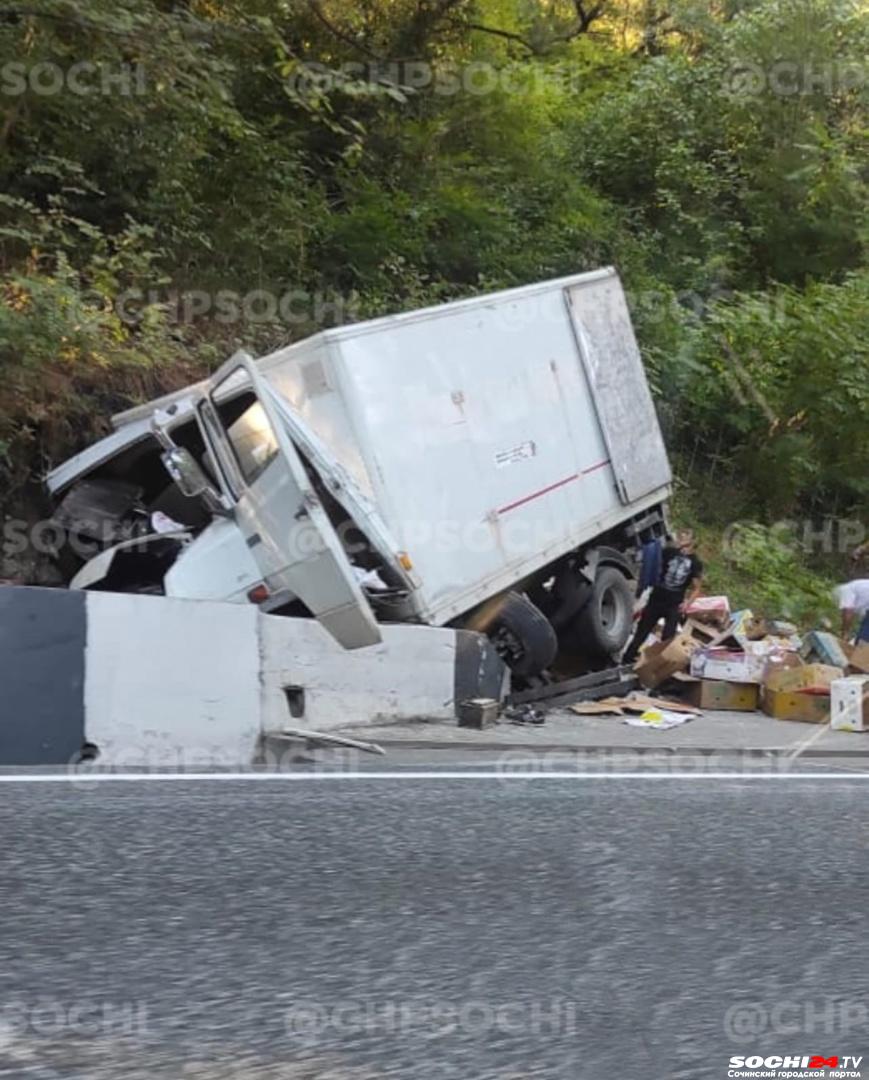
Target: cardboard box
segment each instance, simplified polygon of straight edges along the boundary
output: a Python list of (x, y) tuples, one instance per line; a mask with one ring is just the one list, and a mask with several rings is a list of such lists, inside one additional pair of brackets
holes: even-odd
[(708, 710), (754, 711), (758, 708), (759, 686), (754, 683), (740, 683), (721, 680), (701, 679), (687, 682), (687, 700), (697, 707)]
[(764, 678), (764, 684), (767, 689), (774, 692), (829, 694), (832, 681), (843, 678), (844, 672), (842, 668), (821, 664), (804, 664), (790, 667), (785, 666), (768, 670)]
[(747, 640), (759, 640), (767, 635), (767, 622), (764, 618), (756, 616), (750, 610), (746, 609), (732, 614), (729, 627), (735, 636)]
[(817, 631), (812, 631), (805, 636), (800, 654), (805, 660), (818, 662), (829, 665), (845, 668), (848, 664), (848, 658), (842, 643), (832, 633)]
[(761, 705), (764, 712), (777, 719), (813, 723), (828, 723), (830, 718), (830, 696), (798, 692), (772, 691), (764, 687), (761, 697)]
[(700, 622), (715, 625), (722, 628), (726, 626), (730, 618), (730, 607), (728, 598), (724, 596), (716, 596), (712, 597), (697, 597), (685, 610), (686, 615)]
[(745, 652), (721, 648), (703, 648), (696, 651), (691, 658), (690, 671), (693, 676), (701, 679), (720, 680), (741, 683), (749, 682), (747, 657)]
[(832, 729), (862, 732), (869, 730), (869, 675), (857, 675), (834, 680), (831, 686), (830, 704), (831, 702), (830, 721)]
[(699, 647), (698, 643), (687, 634), (681, 632), (667, 642), (658, 642), (644, 649), (635, 667), (635, 672), (642, 685), (650, 689), (656, 687), (676, 673), (688, 669), (692, 653)]
[(752, 616), (745, 619), (739, 631), (749, 640), (759, 640), (765, 637), (769, 632), (767, 621), (760, 617)]
[(696, 650), (691, 659), (691, 674), (698, 678), (722, 679), (727, 683), (761, 683), (766, 666), (766, 650), (754, 650), (738, 651), (734, 649), (722, 649), (710, 648)]
[(709, 648), (730, 650), (737, 652), (744, 652), (747, 643), (747, 639), (741, 638), (729, 627), (721, 631), (719, 631), (709, 644)]
[(802, 662), (797, 651), (786, 641), (767, 637), (760, 641), (748, 641), (744, 643), (744, 650), (751, 659), (752, 681), (762, 682), (766, 671), (778, 665), (789, 666), (796, 666)]
[(762, 684), (766, 684), (769, 680), (771, 673), (787, 668), (800, 667), (804, 666), (804, 662), (797, 652), (790, 650), (784, 651), (778, 650), (774, 650), (767, 656), (764, 667), (764, 672), (761, 680)]
[(744, 683), (762, 683), (766, 672), (771, 666), (779, 662), (779, 656), (782, 664), (793, 663), (802, 664), (802, 660), (794, 653), (782, 648), (775, 642), (768, 639), (753, 641), (744, 639), (741, 643), (725, 634), (692, 656), (691, 674), (697, 677)]
[(851, 648), (848, 654), (849, 667), (858, 673), (864, 673), (869, 674), (869, 642), (863, 642)]
[(716, 627), (708, 625), (691, 618), (688, 618), (684, 624), (683, 631), (703, 645), (708, 645), (718, 636), (719, 631)]

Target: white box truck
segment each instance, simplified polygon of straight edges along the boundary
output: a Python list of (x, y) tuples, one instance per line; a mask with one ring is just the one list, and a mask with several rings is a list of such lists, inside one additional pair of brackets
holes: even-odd
[[(115, 417), (116, 432), (50, 473), (47, 486), (59, 501), (57, 519), (77, 538), (98, 536), (102, 549), (72, 576), (72, 587), (163, 592), (172, 596), (261, 603), (267, 610), (315, 616), (348, 649), (377, 643), (380, 622), (397, 621), (469, 627), (489, 633), (516, 674), (529, 676), (549, 666), (559, 646), (598, 660), (617, 655), (630, 631), (639, 544), (662, 533), (672, 476), (621, 285), (615, 270), (605, 269), (325, 331), (256, 360), (239, 352), (206, 382)], [(144, 528), (129, 528), (137, 513)]]

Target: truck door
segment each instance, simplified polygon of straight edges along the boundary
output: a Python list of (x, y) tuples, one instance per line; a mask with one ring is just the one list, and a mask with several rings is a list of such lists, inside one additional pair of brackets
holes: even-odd
[(672, 477), (666, 451), (623, 291), (615, 273), (606, 277), (570, 286), (564, 292), (579, 351), (614, 473), (621, 501), (627, 504), (670, 484)]
[(212, 377), (210, 389), (199, 403), (200, 417), (235, 510), (236, 521), (271, 593), (290, 592), (301, 601), (343, 647), (353, 649), (379, 643), (381, 636), (377, 622), (338, 537), (316, 493), (302, 461), (250, 356), (239, 352)]

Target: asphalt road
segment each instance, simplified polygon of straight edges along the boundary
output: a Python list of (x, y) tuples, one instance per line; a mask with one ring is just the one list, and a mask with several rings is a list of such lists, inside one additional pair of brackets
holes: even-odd
[(866, 958), (869, 784), (856, 778), (722, 780), (673, 778), (568, 780), (309, 778), (298, 779), (0, 784), (0, 1076), (36, 1080), (301, 1080), (599, 1078), (650, 1080), (726, 1077), (731, 1054), (869, 1054), (869, 969)]

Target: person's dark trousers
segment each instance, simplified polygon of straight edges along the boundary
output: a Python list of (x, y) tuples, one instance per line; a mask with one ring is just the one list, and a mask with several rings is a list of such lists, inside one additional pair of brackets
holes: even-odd
[(636, 631), (621, 661), (624, 664), (633, 663), (639, 652), (640, 648), (659, 620), (664, 619), (664, 627), (662, 640), (666, 641), (673, 637), (677, 631), (680, 615), (679, 607), (682, 601), (682, 594), (658, 587), (653, 589), (648, 601), (640, 617)]
[(860, 644), (864, 642), (869, 643), (869, 612), (867, 612), (857, 633), (856, 638), (856, 644)]

